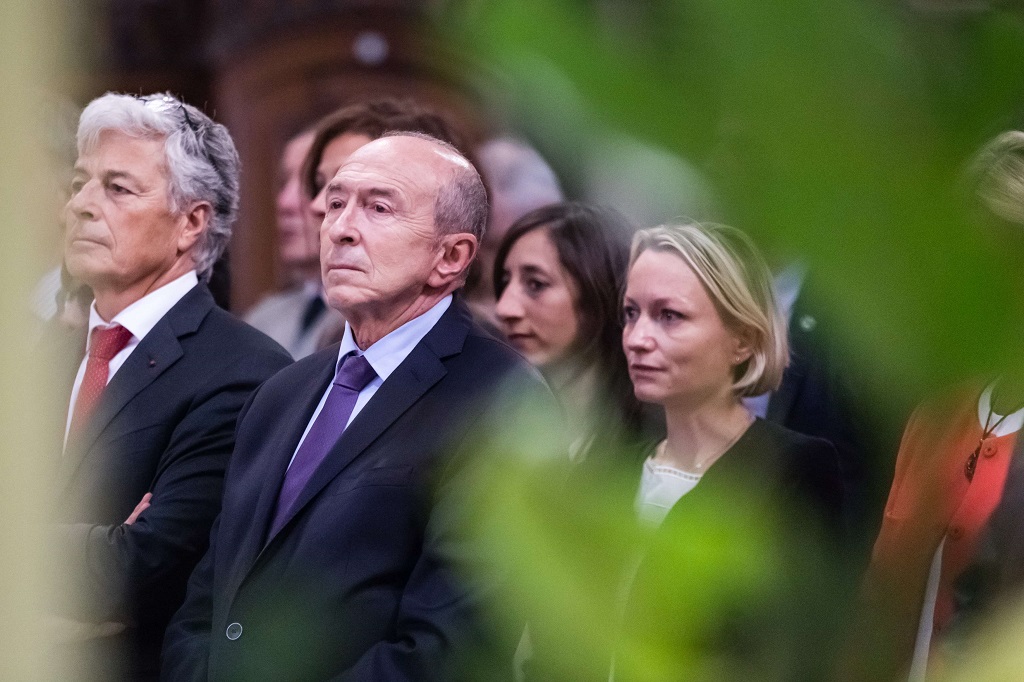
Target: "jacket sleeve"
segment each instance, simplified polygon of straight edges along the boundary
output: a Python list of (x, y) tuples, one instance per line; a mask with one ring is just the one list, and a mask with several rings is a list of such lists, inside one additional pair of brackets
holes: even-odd
[(186, 600), (175, 615), (166, 632), (161, 657), (161, 679), (177, 681), (193, 680), (197, 682), (208, 679), (208, 670), (213, 602), (212, 597), (217, 532), (219, 524), (219, 516), (210, 534), (210, 547), (192, 574), (189, 580)]
[(59, 524), (55, 529), (67, 580), (63, 587), (68, 592), (58, 605), (71, 618), (88, 622), (118, 621), (130, 624), (138, 614), (172, 610), (179, 604), (187, 577), (206, 548), (211, 525), (219, 511), (225, 470), (234, 442), (235, 425), (242, 406), (261, 381), (288, 362), (282, 354), (246, 358), (217, 372), (196, 391), (185, 415), (174, 428), (159, 463), (151, 488), (152, 504), (132, 525)]
[(840, 659), (842, 672), (838, 678), (844, 681), (890, 679), (910, 664), (931, 565), (951, 513), (948, 483), (962, 466), (961, 458), (952, 455), (967, 456), (954, 448), (959, 411), (944, 402), (939, 405), (925, 405), (918, 408), (908, 422), (899, 448), (894, 475), (881, 526), (862, 584), (851, 632)]
[[(161, 680), (205, 682), (208, 678), (210, 640), (212, 627), (213, 595), (218, 533), (220, 525), (219, 514), (209, 534), (208, 548), (189, 578), (184, 602), (174, 615), (166, 630), (161, 656)], [(251, 393), (238, 414), (234, 431), (237, 432), (258, 392), (258, 388)], [(230, 465), (226, 474), (230, 475)]]

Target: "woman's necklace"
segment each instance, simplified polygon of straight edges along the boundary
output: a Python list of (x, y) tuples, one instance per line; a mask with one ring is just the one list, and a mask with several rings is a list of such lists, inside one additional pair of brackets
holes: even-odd
[[(748, 415), (740, 427), (731, 438), (723, 447), (709, 455), (702, 458), (699, 461), (695, 461), (690, 469), (677, 467), (682, 471), (696, 475), (701, 475), (723, 455), (731, 449), (747, 430), (754, 420), (753, 415)], [(662, 461), (668, 461), (671, 459), (667, 456), (668, 440), (667, 438), (660, 443), (656, 452), (655, 459), (659, 459)]]

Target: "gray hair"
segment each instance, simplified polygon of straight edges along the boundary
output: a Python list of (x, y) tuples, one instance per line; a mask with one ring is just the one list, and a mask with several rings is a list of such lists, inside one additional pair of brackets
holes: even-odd
[(482, 240), (486, 231), (488, 216), (488, 201), (486, 189), (479, 173), (475, 167), (461, 151), (451, 144), (427, 134), (415, 131), (389, 131), (381, 137), (412, 137), (424, 140), (435, 144), (466, 162), (466, 167), (457, 169), (448, 182), (441, 186), (435, 199), (434, 214), (434, 223), (438, 234), (470, 233), (476, 237), (478, 243)]
[(102, 131), (112, 130), (135, 138), (164, 138), (164, 154), (169, 187), (169, 209), (174, 213), (181, 213), (198, 201), (211, 204), (213, 213), (193, 252), (193, 256), (198, 276), (208, 282), (214, 264), (226, 248), (238, 210), (240, 160), (231, 136), (223, 125), (216, 123), (198, 109), (166, 93), (142, 97), (113, 93), (108, 93), (89, 103), (82, 113), (79, 122), (77, 142), (79, 156), (96, 148)]

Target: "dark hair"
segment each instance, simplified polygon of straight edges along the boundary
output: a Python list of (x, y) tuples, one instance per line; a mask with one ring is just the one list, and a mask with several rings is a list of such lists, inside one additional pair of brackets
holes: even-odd
[(621, 298), (625, 287), (633, 228), (624, 216), (612, 209), (575, 202), (564, 202), (539, 208), (519, 218), (508, 230), (496, 253), (493, 277), (496, 298), (500, 298), (508, 283), (504, 265), (513, 246), (521, 237), (535, 230), (544, 229), (555, 247), (561, 264), (573, 279), (579, 293), (575, 308), (580, 324), (574, 351), (586, 366), (596, 363), (606, 405), (601, 408), (611, 413), (599, 422), (605, 430), (639, 430), (641, 407), (634, 394), (622, 348)]
[(372, 140), (382, 137), (386, 132), (399, 130), (423, 133), (452, 145), (458, 150), (465, 150), (465, 141), (462, 134), (447, 117), (423, 107), (410, 100), (379, 99), (348, 105), (330, 114), (318, 122), (314, 128), (315, 136), (303, 164), (300, 176), (304, 193), (309, 200), (313, 199), (322, 188), (317, 186), (316, 173), (326, 147), (335, 139), (345, 134), (365, 135)]

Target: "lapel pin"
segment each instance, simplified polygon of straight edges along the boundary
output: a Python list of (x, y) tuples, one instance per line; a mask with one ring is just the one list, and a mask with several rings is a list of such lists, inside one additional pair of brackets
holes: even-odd
[(817, 324), (816, 320), (813, 316), (809, 315), (802, 315), (799, 321), (799, 325), (802, 330), (806, 332), (810, 332), (814, 330)]
[(149, 367), (151, 367), (151, 368), (156, 366), (156, 360), (152, 358), (150, 358), (149, 363)]

